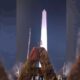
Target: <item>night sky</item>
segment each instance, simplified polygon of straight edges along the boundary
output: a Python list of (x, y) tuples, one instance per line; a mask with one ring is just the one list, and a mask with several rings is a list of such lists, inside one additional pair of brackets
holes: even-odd
[[(65, 53), (66, 47), (66, 0), (34, 0), (34, 3), (32, 0), (33, 8), (32, 6), (32, 11), (31, 11), (33, 14), (34, 23), (34, 27), (32, 29), (32, 39), (30, 39), (34, 42), (32, 43), (37, 42), (38, 42), (40, 38), (40, 34), (41, 20), (41, 11), (44, 9), (46, 9), (47, 13), (47, 17), (48, 31), (48, 50), (50, 59), (54, 66), (56, 70), (57, 69), (61, 68), (65, 60), (65, 55), (66, 51)], [(16, 51), (16, 0), (0, 0), (0, 56), (7, 68), (11, 68), (14, 63), (15, 63)], [(32, 45), (34, 46), (33, 43)]]

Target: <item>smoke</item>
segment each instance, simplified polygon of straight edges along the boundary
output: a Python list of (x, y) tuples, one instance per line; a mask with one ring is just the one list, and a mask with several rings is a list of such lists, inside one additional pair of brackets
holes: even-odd
[(18, 78), (20, 74), (21, 70), (23, 64), (21, 63), (17, 63), (19, 64), (15, 64), (13, 67), (12, 71), (14, 76)]
[(8, 79), (9, 80), (17, 80), (18, 76), (19, 77), (22, 67), (23, 64), (21, 62), (19, 63), (14, 65), (12, 69), (10, 70), (12, 71), (6, 71), (6, 72)]
[(67, 76), (70, 72), (72, 65), (72, 63), (70, 62), (66, 63), (68, 64), (64, 64), (63, 69), (63, 75)]
[(14, 80), (14, 79), (11, 73), (8, 73), (8, 79), (10, 80)]

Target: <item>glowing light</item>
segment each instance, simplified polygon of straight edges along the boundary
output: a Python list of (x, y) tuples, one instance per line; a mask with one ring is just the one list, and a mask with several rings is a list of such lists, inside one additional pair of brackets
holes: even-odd
[(42, 13), (42, 18), (41, 31), (41, 42), (40, 47), (44, 47), (47, 51), (47, 14), (46, 10), (43, 10)]
[(42, 67), (40, 61), (39, 64), (40, 69)]
[(41, 68), (42, 67), (40, 62), (37, 62), (36, 65), (36, 67)]
[(27, 59), (28, 59), (30, 47), (31, 37), (31, 27), (29, 30), (29, 35), (28, 46), (27, 55)]
[(70, 62), (66, 63), (68, 64), (64, 64), (63, 69), (63, 75), (67, 76), (69, 73), (71, 69), (72, 65), (72, 63)]
[(19, 77), (21, 70), (23, 64), (21, 63), (17, 64), (15, 64), (13, 68), (13, 72), (16, 77)]

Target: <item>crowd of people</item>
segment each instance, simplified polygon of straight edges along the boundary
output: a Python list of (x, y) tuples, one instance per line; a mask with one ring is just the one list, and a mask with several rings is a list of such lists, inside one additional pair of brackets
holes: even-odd
[[(44, 77), (46, 78), (44, 80), (80, 80), (80, 56), (78, 57), (75, 63), (72, 65), (72, 67), (68, 75), (67, 76), (61, 76), (61, 77), (59, 76), (60, 78), (57, 77), (56, 73), (54, 72), (54, 69), (52, 69), (52, 67), (49, 61), (48, 55), (47, 55), (47, 58), (46, 58), (46, 55), (45, 54), (47, 54), (44, 48), (39, 48), (38, 49), (36, 48), (32, 50), (31, 54), (30, 54), (30, 57), (28, 62), (24, 64), (26, 66), (22, 70), (25, 70), (21, 72), (20, 78), (18, 80), (31, 80), (31, 78), (30, 79), (26, 79), (24, 78), (25, 76), (30, 76), (31, 70), (32, 67), (31, 67), (32, 64), (34, 66), (34, 64), (33, 64), (35, 61), (38, 60), (39, 57), (41, 56), (44, 57), (44, 60), (41, 59), (43, 67), (45, 66), (44, 64), (47, 64), (46, 67), (44, 68), (43, 72), (45, 76)], [(8, 75), (5, 70), (4, 66), (2, 65), (2, 63), (0, 62), (0, 80), (9, 80)], [(38, 52), (39, 53), (38, 55), (36, 54)], [(45, 60), (46, 59), (48, 58), (48, 60)], [(39, 53), (41, 51), (41, 53)], [(49, 69), (48, 67), (50, 67)], [(27, 70), (27, 73), (26, 73)], [(35, 51), (37, 51), (35, 52)], [(49, 72), (49, 71), (51, 71)], [(27, 73), (29, 73), (27, 74)], [(43, 62), (44, 62), (44, 63)], [(50, 65), (50, 66), (49, 66)], [(48, 71), (47, 71), (48, 70)], [(30, 72), (29, 72), (30, 71)], [(25, 73), (25, 74), (24, 73)], [(23, 75), (24, 74), (24, 75)], [(32, 76), (32, 75), (31, 75)], [(23, 78), (22, 78), (23, 77)], [(14, 79), (13, 80), (14, 80)]]

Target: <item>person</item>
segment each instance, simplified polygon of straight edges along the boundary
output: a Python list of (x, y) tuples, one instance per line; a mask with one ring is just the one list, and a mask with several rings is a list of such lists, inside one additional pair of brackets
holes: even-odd
[(0, 80), (9, 80), (6, 72), (3, 65), (2, 64), (0, 60)]
[(71, 70), (68, 76), (68, 79), (66, 80), (80, 80), (80, 55), (77, 59), (75, 64), (73, 65)]

